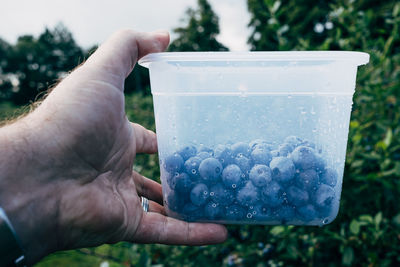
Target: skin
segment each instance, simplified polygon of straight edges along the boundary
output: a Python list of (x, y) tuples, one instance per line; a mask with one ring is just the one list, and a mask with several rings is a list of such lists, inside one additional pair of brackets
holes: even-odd
[[(168, 32), (141, 33), (123, 29), (110, 37), (86, 62), (71, 73), (53, 90), (37, 109), (23, 118), (0, 129), (0, 204), (10, 219), (26, 252), (27, 264), (33, 264), (45, 256), (56, 251), (123, 241), (139, 243), (153, 243), (195, 245), (213, 244), (223, 242), (227, 236), (226, 228), (222, 225), (184, 222), (166, 216), (162, 202), (162, 194), (161, 185), (133, 171), (132, 168), (136, 153), (157, 153), (156, 134), (137, 124), (128, 121), (124, 109), (124, 80), (132, 70), (138, 59), (149, 53), (164, 51), (169, 42)], [(140, 201), (140, 195), (150, 199), (149, 213), (143, 212)]]

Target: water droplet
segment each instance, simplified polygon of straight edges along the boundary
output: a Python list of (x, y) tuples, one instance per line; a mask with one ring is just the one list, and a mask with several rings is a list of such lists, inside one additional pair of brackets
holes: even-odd
[(251, 219), (253, 215), (250, 213), (248, 213), (246, 217), (250, 219), (250, 217)]
[(215, 193), (214, 192), (210, 192), (210, 196), (214, 196)]
[(206, 195), (209, 193), (206, 191), (204, 191), (203, 194)]
[(322, 222), (323, 224), (327, 224), (329, 221), (328, 217), (327, 219), (326, 217)]
[(214, 202), (212, 205), (213, 208), (216, 208), (217, 206), (216, 202), (215, 204)]
[(236, 188), (236, 184), (232, 184), (232, 188)]
[(255, 215), (258, 213), (255, 211), (253, 211), (252, 214)]
[(192, 174), (196, 174), (196, 170), (194, 169), (192, 169)]

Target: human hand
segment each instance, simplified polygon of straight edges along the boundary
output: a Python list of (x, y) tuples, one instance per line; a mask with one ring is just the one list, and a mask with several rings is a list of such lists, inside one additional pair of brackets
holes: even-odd
[[(124, 80), (132, 70), (138, 59), (149, 53), (162, 51), (167, 47), (169, 40), (168, 34), (163, 32), (139, 33), (127, 29), (115, 34), (106, 42), (82, 65), (65, 78), (32, 113), (14, 123), (0, 129), (0, 203), (10, 219), (26, 250), (27, 262), (32, 264), (53, 251), (100, 245), (104, 243), (114, 243), (122, 240), (138, 243), (153, 243), (199, 245), (223, 242), (227, 234), (226, 228), (221, 225), (183, 222), (166, 216), (162, 202), (161, 185), (134, 172), (132, 168), (136, 153), (155, 153), (157, 149), (156, 137), (154, 133), (137, 124), (129, 122), (124, 112)], [(143, 212), (140, 201), (140, 195), (151, 200), (148, 213)]]

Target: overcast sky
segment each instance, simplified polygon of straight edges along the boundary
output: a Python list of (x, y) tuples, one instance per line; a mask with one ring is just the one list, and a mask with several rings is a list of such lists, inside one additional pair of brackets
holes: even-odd
[[(197, 0), (67, 0), (1, 0), (0, 17), (0, 37), (13, 44), (19, 35), (26, 34), (32, 34), (36, 36), (42, 32), (45, 26), (52, 27), (62, 21), (72, 33), (78, 44), (86, 48), (102, 42), (112, 33), (121, 28), (132, 28), (139, 31), (150, 31), (160, 29), (165, 29), (171, 32), (173, 28), (181, 25), (180, 20), (184, 17), (184, 13), (187, 7), (197, 7)], [(219, 17), (221, 33), (218, 40), (234, 51), (249, 50), (246, 41), (249, 35), (249, 31), (246, 26), (249, 21), (249, 15), (247, 11), (246, 0), (208, 0)]]

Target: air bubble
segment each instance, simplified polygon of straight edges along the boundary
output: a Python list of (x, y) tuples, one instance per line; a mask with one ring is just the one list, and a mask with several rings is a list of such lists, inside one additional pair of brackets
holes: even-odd
[(215, 204), (214, 202), (212, 205), (213, 208), (216, 208), (217, 206), (216, 202)]
[(236, 189), (234, 188), (236, 188), (236, 184), (232, 184), (232, 188)]
[(192, 174), (196, 174), (196, 170), (194, 169), (192, 169)]
[(250, 213), (249, 212), (246, 216), (248, 219), (252, 218), (254, 216)]
[(214, 192), (210, 192), (210, 196), (214, 196), (215, 193)]

